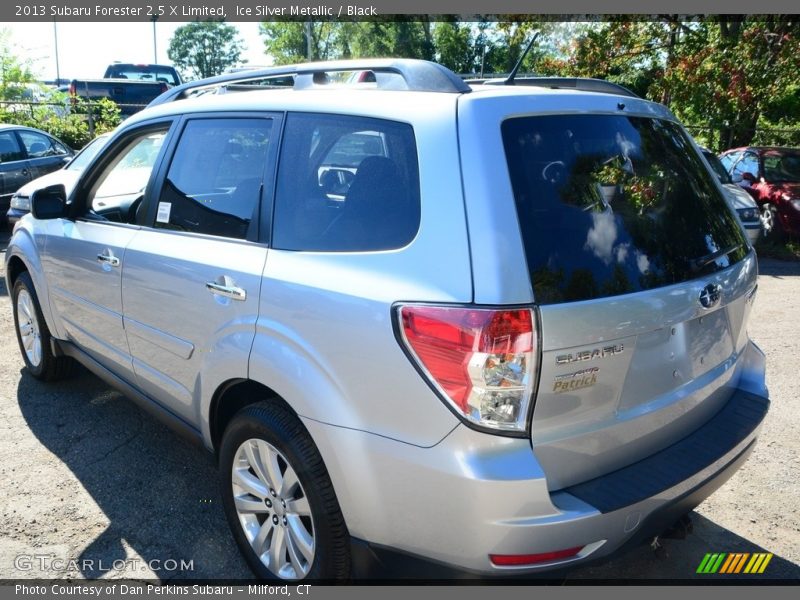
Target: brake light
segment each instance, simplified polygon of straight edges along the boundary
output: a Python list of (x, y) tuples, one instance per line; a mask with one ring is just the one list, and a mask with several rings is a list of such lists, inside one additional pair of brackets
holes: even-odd
[(491, 562), (496, 566), (525, 566), (539, 564), (577, 556), (584, 547), (583, 546), (536, 554), (520, 555), (490, 555)]
[(399, 310), (403, 340), (416, 362), (433, 385), (460, 416), (480, 426), (509, 431), (525, 431), (528, 409), (534, 388), (538, 350), (538, 339), (533, 311), (529, 309), (513, 309), (507, 310), (411, 305), (403, 305)]

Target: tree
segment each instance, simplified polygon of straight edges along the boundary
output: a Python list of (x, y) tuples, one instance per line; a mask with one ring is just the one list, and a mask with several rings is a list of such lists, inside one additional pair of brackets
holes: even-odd
[[(260, 33), (264, 37), (265, 53), (272, 57), (276, 64), (289, 64), (308, 61), (369, 57), (400, 57), (433, 60), (435, 51), (430, 21), (394, 21), (341, 22), (261, 22)], [(311, 40), (310, 52), (307, 44), (307, 32), (310, 32)]]
[(473, 73), (476, 69), (476, 49), (470, 25), (456, 22), (440, 22), (435, 25), (433, 32), (433, 37), (436, 49), (438, 62), (457, 73)]
[(240, 58), (244, 44), (235, 27), (218, 21), (197, 21), (177, 28), (170, 42), (167, 55), (179, 70), (196, 78), (205, 78), (220, 74), (227, 69), (240, 63)]
[(36, 81), (29, 63), (19, 59), (9, 41), (10, 33), (4, 29), (0, 31), (0, 100), (12, 100), (23, 99), (25, 95), (26, 85)]
[[(301, 62), (333, 59), (340, 57), (341, 53), (342, 28), (344, 24), (331, 21), (322, 22), (261, 22), (260, 27), (260, 34), (264, 37), (265, 53), (271, 56), (276, 64), (291, 64)], [(309, 49), (307, 41), (307, 32), (311, 33), (311, 44)]]
[(776, 122), (789, 126), (796, 125), (796, 116), (783, 121), (782, 116), (797, 104), (797, 73), (800, 68), (800, 23), (795, 17), (783, 15), (712, 18), (700, 21), (683, 21), (671, 15), (663, 15), (658, 20), (646, 21), (613, 20), (589, 27), (573, 41), (569, 59), (563, 62), (564, 75), (599, 77), (623, 84), (644, 97), (667, 104), (683, 122), (703, 126), (703, 142), (718, 149), (747, 145), (753, 140), (760, 125)]

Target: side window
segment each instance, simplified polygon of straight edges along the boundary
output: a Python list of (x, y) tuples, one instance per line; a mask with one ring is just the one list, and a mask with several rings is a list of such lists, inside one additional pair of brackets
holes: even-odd
[(382, 120), (347, 116), (294, 113), (288, 115), (277, 179), (274, 220), (273, 246), (280, 249), (306, 251), (375, 251), (399, 248), (408, 244), (418, 232), (420, 217), (420, 199), (418, 165), (414, 133), (411, 125)]
[(730, 174), (732, 169), (733, 164), (737, 161), (741, 154), (742, 153), (736, 152), (732, 152), (721, 157), (720, 156), (720, 161), (723, 165), (728, 173)]
[(0, 162), (9, 162), (25, 159), (21, 148), (13, 131), (8, 131), (0, 133)]
[(19, 131), (19, 134), (30, 158), (38, 158), (50, 156), (64, 155), (68, 153), (63, 146), (47, 136), (36, 132), (26, 131)]
[(759, 173), (758, 162), (758, 157), (754, 153), (746, 152), (738, 162), (734, 166), (732, 176), (737, 179), (745, 173), (749, 173), (754, 176), (757, 177)]
[(151, 130), (135, 137), (122, 147), (92, 187), (87, 202), (94, 213), (113, 221), (133, 222), (142, 200), (144, 191), (148, 183), (165, 137), (167, 130), (155, 131)]
[(159, 199), (155, 227), (235, 238), (246, 238), (251, 221), (258, 215), (263, 177), (265, 171), (272, 124), (271, 119), (237, 118), (220, 119), (196, 119), (188, 122), (179, 141)]

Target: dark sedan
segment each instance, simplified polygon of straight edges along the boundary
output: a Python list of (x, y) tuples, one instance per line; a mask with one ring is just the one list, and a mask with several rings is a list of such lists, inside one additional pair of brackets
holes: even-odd
[(9, 206), (11, 196), (26, 183), (41, 176), (61, 168), (70, 160), (75, 152), (64, 143), (42, 131), (32, 128), (14, 125), (0, 124), (0, 220), (4, 220)]

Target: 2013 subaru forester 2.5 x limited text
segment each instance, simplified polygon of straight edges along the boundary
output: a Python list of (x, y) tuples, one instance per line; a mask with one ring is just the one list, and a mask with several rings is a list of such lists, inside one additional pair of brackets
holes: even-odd
[(32, 213), (18, 223), (7, 252), (6, 273), (22, 355), (30, 374), (46, 381), (65, 375), (76, 360), (217, 454), (223, 502), (235, 539), (257, 576), (312, 581), (358, 577), (367, 557), (400, 565), (402, 557), (478, 575), (516, 575), (581, 564), (663, 532), (726, 481), (748, 457), (768, 408), (764, 356), (746, 334), (757, 285), (757, 259), (698, 149), (667, 109), (610, 84), (589, 80), (526, 80), (523, 85), (468, 85), (442, 67), (426, 61), (383, 60), (291, 66), (233, 74), (176, 87), (120, 126), (68, 195), (58, 185), (33, 192)]

